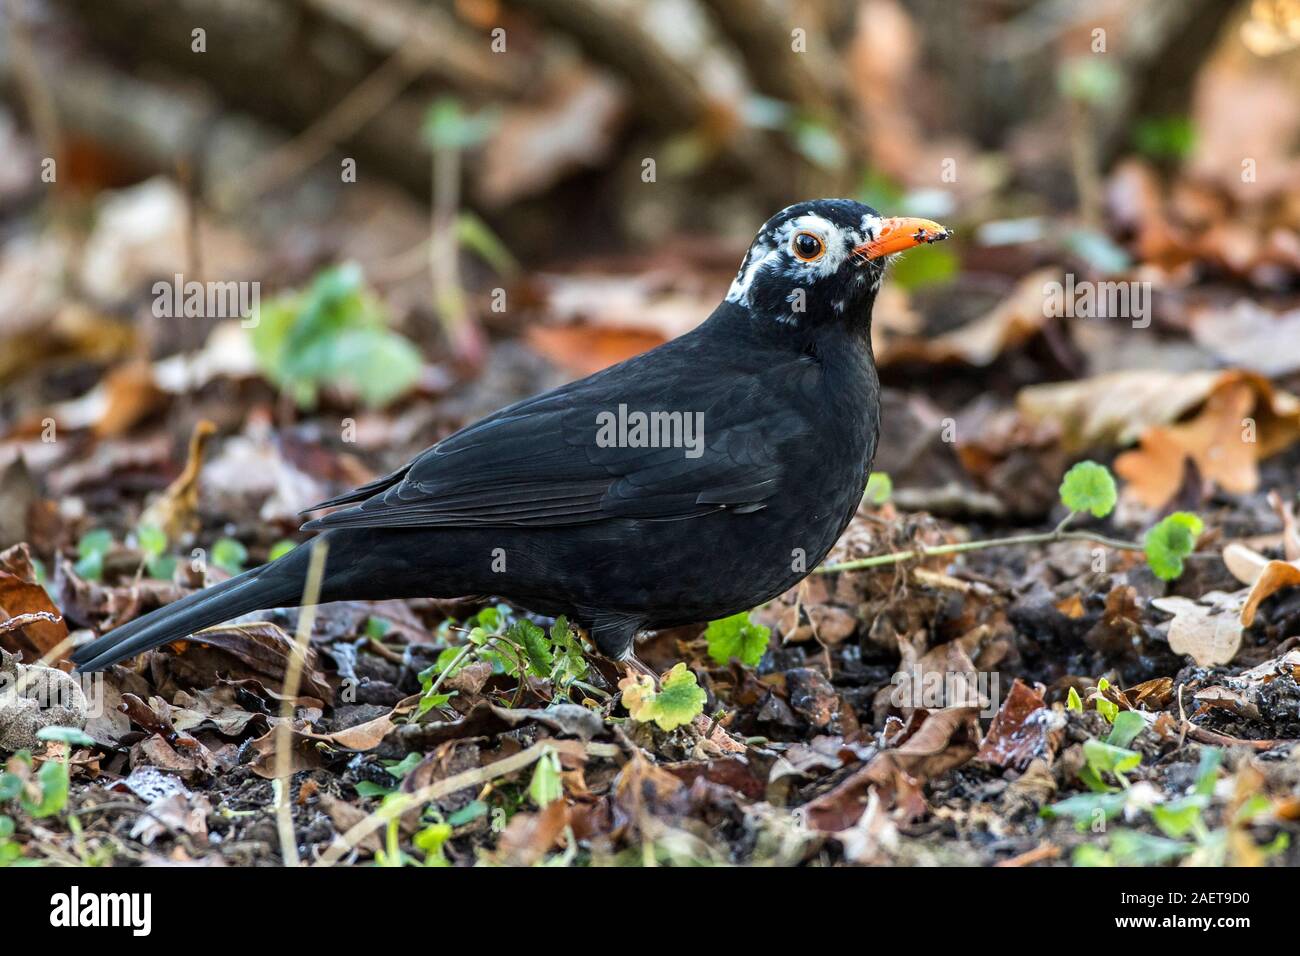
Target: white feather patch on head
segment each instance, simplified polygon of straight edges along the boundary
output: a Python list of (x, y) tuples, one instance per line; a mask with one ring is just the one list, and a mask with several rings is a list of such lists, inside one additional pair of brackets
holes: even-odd
[[(880, 219), (872, 216), (864, 216), (859, 230), (844, 228), (816, 214), (806, 214), (785, 220), (773, 229), (762, 232), (750, 248), (726, 296), (727, 301), (746, 306), (750, 305), (749, 294), (756, 277), (763, 271), (775, 270), (797, 285), (809, 285), (838, 271), (854, 248), (878, 234)], [(808, 262), (799, 259), (792, 250), (792, 240), (801, 232), (813, 233), (823, 242), (826, 251), (816, 261)], [(797, 315), (782, 316), (783, 321), (797, 321)]]

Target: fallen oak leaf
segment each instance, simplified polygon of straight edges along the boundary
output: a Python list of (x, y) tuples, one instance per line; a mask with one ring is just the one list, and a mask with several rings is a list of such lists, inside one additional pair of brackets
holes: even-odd
[(1176, 653), (1191, 656), (1199, 666), (1206, 667), (1229, 663), (1239, 651), (1242, 641), (1243, 627), (1238, 614), (1243, 598), (1242, 591), (1231, 594), (1214, 591), (1205, 595), (1198, 601), (1176, 596), (1153, 599), (1151, 605), (1174, 616), (1168, 631), (1169, 647)]
[(914, 733), (898, 746), (878, 753), (867, 765), (850, 776), (833, 789), (806, 804), (805, 811), (810, 826), (817, 830), (838, 831), (852, 826), (865, 810), (870, 792), (878, 787), (905, 816), (916, 816), (924, 807), (919, 795), (925, 782), (966, 763), (979, 751), (978, 707), (960, 706), (931, 712), (917, 711), (922, 721)]

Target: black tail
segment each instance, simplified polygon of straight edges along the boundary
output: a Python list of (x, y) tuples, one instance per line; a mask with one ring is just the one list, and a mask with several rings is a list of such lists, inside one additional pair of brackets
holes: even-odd
[(251, 570), (221, 583), (197, 592), (128, 623), (75, 650), (72, 659), (78, 672), (95, 672), (150, 649), (255, 610), (300, 604), (310, 549), (310, 545), (304, 545), (270, 565)]

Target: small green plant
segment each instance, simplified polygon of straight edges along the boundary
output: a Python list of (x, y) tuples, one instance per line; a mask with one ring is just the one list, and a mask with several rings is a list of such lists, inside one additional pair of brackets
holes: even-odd
[(872, 472), (869, 477), (864, 492), (864, 500), (871, 505), (878, 506), (885, 504), (890, 498), (893, 492), (892, 480), (887, 472)]
[(551, 803), (563, 796), (563, 784), (559, 759), (554, 750), (547, 748), (541, 757), (537, 760), (529, 786), (529, 795), (533, 802), (539, 809), (543, 809)]
[(1095, 700), (1095, 709), (1104, 716), (1107, 721), (1113, 724), (1119, 713), (1119, 706), (1104, 695), (1111, 687), (1107, 678), (1099, 678)]
[(314, 407), (319, 389), (326, 384), (340, 382), (369, 406), (382, 406), (406, 392), (415, 382), (423, 365), (419, 352), (406, 338), (390, 330), (379, 300), (366, 287), (360, 268), (352, 263), (322, 271), (305, 291), (282, 294), (261, 308), (252, 335), (254, 353), (264, 376), (304, 408)]
[(233, 576), (242, 573), (245, 569), (245, 563), (248, 559), (248, 552), (245, 546), (234, 538), (224, 537), (214, 542), (211, 552), (211, 561), (213, 565), (220, 568)]
[(268, 554), (267, 562), (273, 562), (293, 551), (297, 546), (296, 542), (288, 539), (283, 539), (273, 544)]
[(1192, 553), (1197, 539), (1204, 529), (1203, 523), (1199, 517), (1187, 512), (1176, 512), (1169, 515), (1148, 531), (1144, 541), (1145, 550), (1149, 565), (1155, 575), (1163, 580), (1174, 580), (1182, 574), (1185, 557)]
[(661, 730), (668, 731), (689, 723), (702, 712), (707, 699), (707, 693), (698, 686), (695, 674), (687, 668), (684, 662), (679, 662), (663, 676), (660, 687), (656, 690), (651, 676), (643, 674), (630, 675), (620, 682), (623, 704), (635, 721), (644, 722), (654, 721)]
[(454, 694), (440, 691), (444, 682), (473, 660), (488, 662), (495, 673), (521, 679), (525, 675), (550, 681), (556, 695), (567, 695), (574, 686), (595, 691), (583, 682), (588, 670), (582, 647), (565, 617), (558, 618), (548, 631), (526, 619), (513, 617), (510, 609), (503, 604), (483, 609), (459, 627), (447, 621), (438, 634), (448, 640), (453, 630), (466, 630), (464, 644), (446, 647), (433, 664), (419, 674), (423, 693), (416, 714), (417, 719), (433, 709), (444, 706)]
[(137, 544), (145, 559), (145, 568), (150, 578), (161, 580), (170, 580), (174, 575), (177, 563), (176, 558), (167, 554), (168, 537), (162, 529), (152, 525), (141, 525), (136, 530), (135, 535)]
[[(1194, 786), (1186, 796), (1150, 804), (1140, 804), (1160, 834), (1153, 834), (1131, 829), (1113, 830), (1105, 847), (1090, 844), (1077, 847), (1071, 860), (1075, 866), (1156, 866), (1190, 856), (1193, 864), (1222, 866), (1227, 856), (1229, 826), (1243, 826), (1271, 808), (1271, 800), (1258, 793), (1240, 806), (1233, 819), (1212, 830), (1202, 814), (1210, 806), (1224, 753), (1218, 748), (1204, 748), (1201, 755)], [(1071, 819), (1080, 833), (1120, 817), (1129, 804), (1132, 790), (1109, 788), (1104, 791), (1076, 795), (1041, 809), (1043, 817)], [(1116, 735), (1114, 730), (1106, 743), (1092, 749), (1096, 760), (1088, 765), (1094, 772), (1101, 764), (1112, 765), (1122, 773), (1135, 766), (1132, 751), (1120, 751), (1132, 756), (1102, 753)], [(1283, 852), (1290, 843), (1284, 830), (1271, 843), (1257, 848), (1265, 858)]]
[(742, 612), (709, 623), (705, 632), (709, 655), (715, 663), (723, 665), (733, 658), (739, 659), (745, 666), (752, 667), (757, 665), (768, 648), (770, 637), (770, 627), (754, 623), (750, 618), (750, 612)]
[(106, 529), (96, 529), (83, 534), (77, 543), (78, 560), (74, 566), (75, 573), (85, 580), (101, 580), (103, 576), (103, 567), (104, 557), (114, 544), (111, 532)]
[(1084, 513), (1099, 518), (1107, 517), (1114, 508), (1117, 498), (1115, 482), (1109, 470), (1097, 462), (1085, 461), (1077, 464), (1066, 473), (1059, 490), (1060, 500), (1068, 512), (1052, 531), (970, 541), (932, 547), (919, 547), (909, 550), (822, 566), (814, 573), (829, 573), (885, 566), (929, 556), (961, 553), (1004, 546), (1046, 544), (1062, 540), (1091, 541), (1114, 549), (1145, 553), (1151, 571), (1163, 580), (1172, 580), (1181, 575), (1185, 558), (1193, 552), (1204, 523), (1195, 515), (1185, 512), (1171, 514), (1149, 530), (1141, 543), (1109, 537), (1092, 531), (1067, 529), (1071, 522)]

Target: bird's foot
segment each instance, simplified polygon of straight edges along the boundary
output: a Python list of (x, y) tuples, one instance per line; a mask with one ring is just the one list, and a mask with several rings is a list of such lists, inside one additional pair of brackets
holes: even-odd
[(661, 685), (659, 677), (657, 673), (633, 654), (629, 653), (621, 662), (634, 670), (651, 678), (656, 691), (661, 690)]

